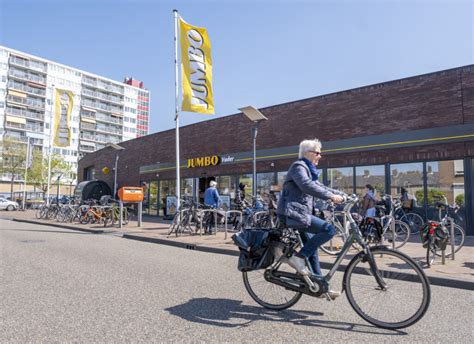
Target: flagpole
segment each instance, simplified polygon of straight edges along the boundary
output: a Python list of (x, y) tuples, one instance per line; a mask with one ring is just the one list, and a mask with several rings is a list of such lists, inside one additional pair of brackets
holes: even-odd
[(179, 212), (180, 200), (180, 161), (179, 138), (179, 121), (178, 88), (178, 34), (179, 36), (178, 29), (178, 12), (175, 8), (174, 12), (175, 26), (175, 35), (174, 39), (175, 47), (175, 111), (176, 133), (176, 195), (177, 201), (176, 208)]
[(52, 99), (51, 104), (50, 125), (50, 131), (49, 144), (48, 165), (48, 170), (47, 191), (47, 198), (46, 202), (49, 207), (50, 201), (50, 190), (51, 168), (51, 157), (52, 153), (53, 137), (53, 118), (54, 110), (55, 90), (55, 86), (56, 85), (52, 84)]

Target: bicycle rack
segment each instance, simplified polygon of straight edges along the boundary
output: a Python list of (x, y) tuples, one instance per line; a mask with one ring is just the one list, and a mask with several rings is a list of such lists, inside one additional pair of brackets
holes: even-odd
[[(138, 221), (137, 225), (138, 227), (142, 227), (142, 202), (126, 202), (129, 203), (137, 203), (138, 205)], [(123, 212), (123, 202), (121, 201), (119, 201), (119, 214), (120, 212), (119, 221), (119, 228), (122, 228), (123, 224), (123, 220), (122, 216)], [(127, 214), (125, 211), (125, 216), (127, 216)]]
[(233, 213), (241, 215), (240, 216), (240, 223), (242, 223), (243, 217), (242, 212), (238, 210), (230, 210), (225, 212), (225, 239), (227, 239), (228, 227), (227, 228), (228, 222), (228, 215)]
[(199, 233), (201, 237), (202, 235), (203, 223), (203, 219), (206, 212), (213, 213), (214, 213), (214, 229), (217, 234), (217, 217), (218, 211), (217, 213), (216, 209), (201, 209), (200, 212), (200, 224), (201, 222)]

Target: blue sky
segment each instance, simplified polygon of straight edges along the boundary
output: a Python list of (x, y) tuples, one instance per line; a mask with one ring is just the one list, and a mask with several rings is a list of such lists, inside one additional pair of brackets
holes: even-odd
[(176, 8), (188, 23), (207, 28), (212, 46), (213, 70), (213, 86), (216, 115), (183, 113), (181, 118), (182, 125), (237, 113), (239, 107), (250, 105), (263, 107), (367, 85), (436, 71), (473, 63), (473, 1), (438, 1), (401, 0), (397, 1), (328, 1), (234, 1), (82, 0), (57, 1), (49, 0), (0, 0), (0, 44), (15, 49), (121, 81), (127, 75), (143, 81), (151, 93), (151, 133), (174, 128), (174, 27), (172, 10)]

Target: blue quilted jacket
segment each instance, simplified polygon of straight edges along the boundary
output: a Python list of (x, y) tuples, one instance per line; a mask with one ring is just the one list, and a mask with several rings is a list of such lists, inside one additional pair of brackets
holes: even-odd
[(314, 204), (314, 197), (324, 200), (328, 200), (335, 194), (340, 194), (340, 192), (327, 187), (318, 181), (313, 181), (311, 177), (310, 171), (305, 162), (301, 160), (297, 160), (289, 168), (283, 187), (277, 210), (277, 214), (285, 216), (309, 226), (311, 222), (311, 216), (313, 212)]

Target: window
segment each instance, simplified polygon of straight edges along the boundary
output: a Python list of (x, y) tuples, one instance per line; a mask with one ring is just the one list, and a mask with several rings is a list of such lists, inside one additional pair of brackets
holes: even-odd
[(354, 191), (353, 178), (353, 167), (344, 167), (342, 168), (335, 168), (327, 169), (328, 179), (330, 187), (344, 192), (351, 195)]
[(149, 187), (149, 214), (152, 215), (158, 215), (158, 210), (159, 206), (158, 201), (158, 182), (156, 181), (152, 181), (154, 182), (150, 182)]
[(239, 176), (239, 183), (242, 183), (248, 186), (246, 187), (245, 191), (245, 198), (251, 205), (252, 203), (253, 181), (253, 177), (252, 174), (245, 174)]
[(360, 195), (364, 195), (365, 186), (368, 184), (372, 185), (377, 191), (378, 196), (385, 193), (385, 165), (374, 165), (372, 166), (364, 166), (356, 167), (356, 194)]
[(391, 186), (391, 190), (390, 195), (395, 196), (400, 195), (402, 187), (406, 189), (409, 194), (413, 195), (416, 199), (416, 206), (420, 206), (424, 204), (423, 177), (423, 163), (407, 163), (405, 164), (394, 164), (390, 166)]
[(459, 176), (464, 175), (464, 161), (462, 160), (454, 160), (454, 170), (455, 176)]
[(274, 174), (275, 173), (272, 172), (268, 173), (258, 173), (257, 176), (257, 195), (261, 197), (265, 201), (268, 197), (268, 195), (272, 185), (275, 183), (274, 178)]
[(193, 178), (183, 178), (185, 179), (181, 179), (181, 183), (180, 187), (181, 191), (181, 197), (187, 196), (188, 197), (192, 197), (193, 195)]
[(232, 176), (217, 176), (216, 179), (217, 185), (217, 189), (220, 195), (230, 195), (230, 198), (233, 199), (235, 198), (236, 186), (235, 184), (236, 178)]

